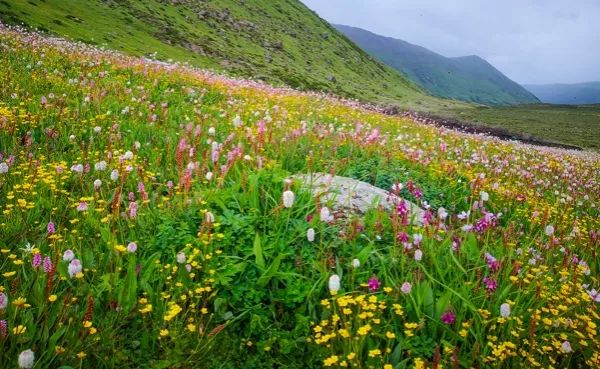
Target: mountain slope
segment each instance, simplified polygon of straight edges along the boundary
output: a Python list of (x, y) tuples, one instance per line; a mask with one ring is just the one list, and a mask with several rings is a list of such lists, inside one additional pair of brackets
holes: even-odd
[(412, 80), (433, 94), (442, 97), (492, 105), (504, 105), (538, 103), (538, 99), (522, 87), (508, 78), (490, 64), (477, 56), (469, 56), (454, 58), (448, 58), (433, 52), (425, 48), (397, 39), (381, 36), (359, 28), (340, 25), (333, 25), (370, 54), (406, 75)]
[(210, 1), (190, 0), (169, 1), (101, 0), (80, 1), (76, 0), (17, 0), (13, 1), (0, 1), (0, 21), (11, 24), (24, 24), (62, 36), (123, 51), (135, 55), (149, 55), (154, 52), (159, 59), (170, 59), (189, 62), (194, 65), (245, 77), (262, 79), (275, 84), (284, 84), (298, 88), (331, 92), (343, 96), (378, 102), (436, 101), (402, 75), (372, 58), (297, 0), (276, 1), (246, 0), (214, 0)]
[(562, 84), (524, 85), (524, 87), (530, 91), (540, 99), (544, 103), (577, 105), (582, 104), (595, 104), (600, 103), (600, 81), (598, 82), (591, 82), (572, 84)]

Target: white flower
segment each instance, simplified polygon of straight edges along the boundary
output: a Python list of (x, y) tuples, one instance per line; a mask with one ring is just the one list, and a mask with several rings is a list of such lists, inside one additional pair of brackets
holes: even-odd
[(441, 207), (438, 210), (438, 215), (439, 219), (443, 220), (447, 218), (448, 214), (445, 208)]
[(484, 202), (488, 201), (489, 199), (489, 194), (485, 191), (481, 191), (480, 196), (481, 200)]
[(411, 283), (407, 282), (404, 282), (401, 287), (401, 292), (405, 294), (410, 294), (412, 287)]
[(210, 127), (208, 130), (208, 134), (211, 136), (214, 136), (216, 132), (215, 128), (214, 127)]
[(30, 244), (30, 242), (27, 242), (24, 247), (20, 249), (25, 253), (32, 253), (35, 247), (35, 246)]
[(76, 136), (74, 135), (70, 135), (69, 138), (70, 141), (74, 141), (76, 138)]
[(307, 239), (309, 242), (313, 242), (315, 238), (315, 230), (313, 228), (309, 228), (311, 229), (308, 229), (306, 235)]
[(355, 269), (359, 268), (361, 264), (359, 259), (356, 259), (356, 258), (352, 260), (352, 267)]
[(403, 188), (403, 184), (401, 183), (394, 183), (391, 188), (392, 188), (392, 191), (396, 192), (400, 192)]
[(127, 251), (130, 253), (134, 253), (137, 249), (137, 244), (134, 242), (130, 242), (127, 247)]
[(240, 116), (239, 115), (235, 115), (237, 116), (233, 119), (233, 124), (235, 128), (239, 128), (243, 123)]
[(328, 286), (329, 290), (332, 294), (336, 294), (339, 291), (340, 287), (340, 277), (336, 274), (334, 274), (330, 276)]
[(330, 211), (327, 207), (323, 207), (320, 211), (320, 220), (324, 222), (329, 222), (333, 220), (334, 219), (330, 212)]
[(63, 256), (63, 260), (65, 261), (69, 261), (69, 262), (74, 259), (75, 255), (73, 251), (69, 249), (65, 251), (64, 250)]
[(134, 147), (137, 151), (138, 150), (141, 148), (141, 143), (139, 141), (135, 141), (134, 143)]
[(547, 236), (551, 236), (554, 232), (555, 230), (553, 226), (551, 225), (547, 225), (545, 228), (545, 233)]
[(82, 271), (82, 265), (79, 259), (74, 259), (72, 260), (71, 260), (68, 266), (68, 271), (71, 278), (75, 277), (76, 275)]
[(126, 151), (124, 155), (123, 154), (123, 159), (128, 160), (129, 160), (133, 159), (133, 155), (134, 156), (132, 152), (130, 151)]
[(71, 167), (71, 171), (78, 173), (82, 173), (84, 169), (83, 165), (81, 164), (76, 164)]
[(207, 172), (205, 176), (205, 178), (207, 181), (211, 181), (213, 177), (213, 172)]
[(97, 163), (95, 163), (94, 167), (96, 171), (103, 171), (107, 168), (107, 164), (106, 161), (101, 161)]
[(100, 133), (102, 129), (103, 128), (99, 126), (95, 126), (94, 128), (94, 132), (96, 133)]
[(205, 214), (205, 221), (209, 224), (210, 224), (214, 223), (215, 219), (213, 213), (207, 211)]
[(510, 316), (511, 312), (511, 308), (509, 304), (507, 303), (502, 303), (500, 307), (500, 313), (501, 317), (506, 318)]
[(102, 185), (102, 181), (100, 179), (96, 179), (93, 183), (94, 187), (94, 189), (98, 190), (101, 186)]
[(592, 290), (587, 290), (588, 295), (592, 298), (592, 301), (596, 302), (600, 302), (600, 292), (599, 292), (595, 289), (590, 289)]
[(19, 354), (18, 358), (18, 362), (19, 368), (25, 369), (29, 369), (33, 367), (35, 360), (35, 356), (34, 352), (30, 349), (23, 351)]
[(177, 255), (177, 262), (180, 264), (182, 264), (186, 262), (186, 256), (184, 252), (179, 252)]
[(117, 169), (115, 169), (111, 172), (110, 179), (113, 181), (117, 181), (119, 177), (119, 173)]
[(423, 237), (421, 234), (414, 234), (413, 237), (413, 242), (415, 245), (419, 245), (422, 241)]
[(294, 202), (295, 198), (295, 196), (293, 192), (289, 190), (287, 190), (283, 192), (283, 203), (284, 207), (289, 208), (291, 208)]
[(569, 342), (570, 341), (564, 341), (561, 345), (563, 352), (568, 353), (572, 352), (572, 348)]
[(470, 210), (467, 212), (463, 211), (459, 214), (457, 215), (458, 219), (462, 220), (467, 219), (470, 214)]
[(0, 293), (0, 310), (6, 309), (7, 305), (8, 305), (8, 297), (5, 293), (1, 292)]
[(3, 174), (8, 172), (9, 168), (7, 163), (3, 162), (1, 163), (0, 164), (0, 174)]
[(416, 249), (414, 253), (414, 259), (417, 261), (421, 261), (423, 256), (423, 252), (419, 249)]

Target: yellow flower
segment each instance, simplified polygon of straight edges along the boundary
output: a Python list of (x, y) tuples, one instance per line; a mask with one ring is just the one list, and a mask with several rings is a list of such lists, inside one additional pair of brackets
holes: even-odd
[(393, 369), (393, 366), (390, 364), (385, 364), (384, 367), (384, 369)]
[(48, 298), (48, 301), (53, 302), (55, 302), (57, 300), (57, 296), (53, 294), (54, 295), (50, 295)]
[(12, 272), (7, 272), (3, 273), (3, 277), (8, 278), (9, 278), (15, 275), (16, 273), (16, 271), (10, 271)]
[(352, 352), (351, 353), (347, 355), (347, 359), (349, 360), (353, 360), (356, 356), (356, 353)]
[(382, 352), (380, 351), (382, 350), (376, 349), (372, 349), (374, 350), (370, 350), (368, 354), (369, 357), (375, 357), (380, 356)]
[(22, 325), (19, 325), (13, 328), (13, 334), (18, 335), (25, 333), (25, 332), (27, 329), (26, 327)]
[(361, 326), (358, 330), (358, 334), (362, 336), (367, 335), (370, 330), (371, 330), (371, 327), (368, 323), (367, 325)]
[(196, 326), (195, 325), (190, 323), (190, 324), (187, 325), (187, 329), (191, 332), (195, 332), (196, 328)]
[(165, 337), (165, 336), (169, 335), (169, 333), (168, 329), (161, 329), (159, 333), (161, 337)]
[(26, 308), (31, 306), (31, 305), (26, 303), (27, 300), (25, 298), (21, 297), (20, 297), (16, 299), (11, 303), (14, 305), (18, 308)]
[(76, 356), (80, 359), (82, 360), (83, 359), (87, 356), (86, 355), (82, 350), (81, 352), (79, 352)]
[(89, 328), (93, 326), (91, 325), (93, 325), (91, 321), (85, 321), (84, 320), (83, 325), (85, 328)]
[(323, 365), (326, 367), (332, 366), (338, 362), (339, 358), (337, 355), (332, 355), (324, 360)]
[(388, 332), (390, 331), (386, 332), (386, 336), (388, 339), (392, 339), (396, 338), (396, 335), (392, 332)]

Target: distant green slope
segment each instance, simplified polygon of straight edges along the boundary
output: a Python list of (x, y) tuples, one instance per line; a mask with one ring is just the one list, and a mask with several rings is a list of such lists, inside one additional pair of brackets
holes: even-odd
[(506, 105), (539, 103), (538, 99), (532, 94), (521, 86), (508, 78), (486, 61), (476, 56), (469, 56), (454, 58), (448, 58), (416, 45), (397, 39), (381, 36), (359, 28), (340, 25), (334, 26), (370, 54), (404, 74), (431, 93), (437, 96), (490, 105)]
[(296, 88), (324, 91), (367, 101), (392, 102), (412, 109), (417, 104), (438, 104), (438, 100), (430, 96), (395, 70), (375, 60), (297, 0), (264, 1), (260, 0), (178, 0), (4, 0), (0, 0), (0, 20), (5, 23), (14, 24), (22, 23), (63, 36), (120, 50), (136, 55), (146, 55), (156, 52), (158, 58), (188, 61), (193, 65), (224, 71), (234, 75), (262, 79), (275, 84), (285, 84)]
[(586, 104), (596, 104), (600, 103), (600, 81), (598, 82), (590, 82), (571, 84), (545, 84), (539, 85), (532, 84), (523, 86), (526, 88), (540, 99), (542, 102), (556, 104), (573, 104), (577, 105)]

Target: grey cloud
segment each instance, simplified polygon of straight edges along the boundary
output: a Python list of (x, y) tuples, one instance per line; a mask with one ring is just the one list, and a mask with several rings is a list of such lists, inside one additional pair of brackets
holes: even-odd
[(512, 79), (521, 83), (567, 83), (600, 80), (600, 0), (594, 0), (462, 0), (447, 0), (441, 1), (423, 0), (301, 0), (310, 8), (330, 22), (360, 27), (382, 35), (398, 38), (420, 45), (447, 56), (456, 56), (476, 54), (487, 60)]

